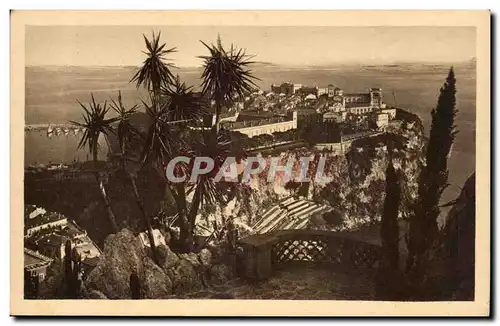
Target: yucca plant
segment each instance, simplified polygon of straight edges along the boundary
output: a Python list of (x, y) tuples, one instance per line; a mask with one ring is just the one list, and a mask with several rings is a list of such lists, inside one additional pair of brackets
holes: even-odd
[(151, 103), (147, 103), (146, 101), (142, 101), (150, 121), (145, 135), (143, 150), (141, 154), (141, 162), (144, 164), (149, 161), (152, 163), (164, 167), (173, 156), (175, 151), (175, 147), (177, 143), (177, 139), (175, 139), (175, 134), (172, 129), (174, 127), (168, 123), (168, 115), (167, 106), (159, 104), (158, 103), (153, 95), (151, 94), (150, 99)]
[(181, 82), (180, 78), (178, 74), (171, 84), (163, 85), (161, 91), (164, 105), (166, 105), (167, 114), (170, 121), (186, 121), (201, 120), (206, 112), (205, 104), (201, 96), (193, 91), (193, 87), (185, 85), (185, 82)]
[(252, 75), (252, 71), (248, 68), (254, 61), (250, 61), (251, 57), (247, 55), (243, 49), (237, 49), (232, 43), (229, 50), (224, 49), (219, 35), (216, 45), (208, 45), (202, 41), (201, 42), (209, 51), (210, 55), (206, 56), (200, 56), (199, 58), (203, 59), (203, 63), (204, 69), (202, 75), (202, 93), (215, 103), (215, 129), (219, 130), (220, 111), (223, 106), (229, 106), (233, 104), (235, 97), (240, 99), (244, 97), (245, 92), (250, 92), (257, 86), (253, 81), (258, 79)]
[(74, 125), (83, 129), (83, 134), (78, 145), (78, 150), (87, 147), (93, 158), (94, 172), (96, 181), (100, 190), (100, 193), (108, 213), (109, 220), (115, 232), (118, 232), (118, 225), (103, 183), (99, 175), (98, 165), (99, 137), (102, 135), (107, 136), (113, 132), (112, 124), (116, 122), (118, 118), (105, 118), (109, 110), (105, 101), (103, 104), (96, 102), (92, 93), (91, 96), (91, 101), (87, 106), (78, 101), (78, 103), (85, 112), (82, 114), (83, 122), (69, 121)]
[(235, 156), (230, 137), (225, 133), (219, 132), (214, 136), (213, 131), (203, 131), (193, 142), (191, 146), (193, 157), (210, 157), (214, 162), (214, 167), (211, 173), (199, 175), (193, 187), (188, 190), (188, 193), (193, 191), (193, 198), (190, 206), (188, 218), (189, 228), (189, 233), (187, 241), (191, 241), (196, 223), (196, 219), (200, 206), (204, 204), (211, 205), (217, 204), (222, 205), (226, 204), (228, 199), (227, 187), (223, 187), (221, 182), (217, 183), (214, 179), (222, 166), (226, 158), (230, 156)]
[(165, 169), (169, 161), (176, 155), (183, 152), (185, 145), (183, 140), (179, 135), (178, 130), (173, 130), (176, 126), (168, 122), (168, 107), (165, 105), (157, 105), (153, 96), (151, 94), (151, 104), (143, 102), (150, 120), (144, 143), (141, 159), (142, 164), (150, 163), (157, 172), (164, 180), (166, 184), (165, 191), (167, 202), (173, 207), (177, 207), (179, 224), (181, 231), (181, 238), (189, 233), (189, 226), (187, 218), (187, 207), (185, 189), (183, 183), (171, 184), (165, 174)]
[(111, 108), (118, 114), (116, 132), (120, 146), (121, 156), (121, 162), (122, 168), (131, 183), (136, 201), (139, 208), (145, 225), (147, 229), (147, 233), (155, 263), (159, 264), (157, 252), (154, 240), (154, 236), (151, 221), (146, 212), (143, 201), (139, 193), (136, 180), (136, 173), (130, 172), (127, 168), (127, 163), (129, 157), (127, 149), (131, 144), (134, 139), (142, 138), (142, 136), (138, 130), (131, 124), (130, 119), (137, 111), (138, 106), (135, 105), (128, 109), (124, 106), (121, 95), (119, 91), (117, 101), (112, 100), (111, 104)]
[(170, 85), (174, 78), (174, 76), (170, 70), (176, 66), (174, 64), (170, 63), (166, 56), (175, 52), (176, 52), (176, 48), (165, 49), (166, 43), (160, 44), (160, 39), (161, 33), (158, 33), (156, 36), (154, 32), (151, 41), (144, 35), (143, 35), (147, 51), (143, 53), (147, 56), (142, 65), (132, 78), (131, 81), (136, 83), (137, 87), (144, 86), (158, 100), (160, 94), (161, 86)]
[[(117, 118), (116, 119), (118, 123), (116, 127), (116, 134), (120, 147), (120, 153), (122, 156), (122, 158), (126, 156), (129, 147), (132, 141), (142, 137), (141, 133), (131, 124), (130, 120), (133, 115), (137, 113), (138, 108), (137, 104), (128, 109), (124, 105), (122, 99), (121, 91), (119, 90), (117, 100), (112, 99), (110, 106), (117, 114)], [(122, 162), (126, 164), (126, 161)]]
[[(179, 103), (178, 98), (187, 99), (186, 93), (191, 94), (189, 89), (180, 83), (172, 85), (175, 79), (171, 71), (175, 66), (165, 57), (177, 50), (175, 48), (165, 49), (165, 44), (160, 44), (160, 32), (156, 36), (153, 32), (153, 37), (151, 41), (144, 36), (147, 52), (143, 52), (148, 56), (143, 64), (130, 81), (135, 82), (137, 87), (143, 86), (148, 90), (150, 103), (142, 101), (150, 120), (145, 136), (140, 159), (143, 165), (147, 163), (151, 164), (161, 177), (165, 179), (166, 185), (165, 189), (167, 202), (171, 205), (177, 207), (181, 230), (186, 230), (188, 226), (187, 217), (187, 211), (184, 184), (171, 185), (165, 177), (165, 168), (169, 161), (179, 150), (182, 146), (182, 139), (171, 130), (176, 126), (168, 123), (171, 109)], [(178, 89), (183, 96), (176, 97), (174, 104), (169, 97)], [(165, 94), (162, 96), (162, 87)], [(182, 110), (186, 110), (183, 105)]]

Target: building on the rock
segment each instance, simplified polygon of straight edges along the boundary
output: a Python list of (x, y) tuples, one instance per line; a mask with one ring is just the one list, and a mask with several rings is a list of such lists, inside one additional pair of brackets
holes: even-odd
[(384, 113), (388, 115), (390, 121), (396, 118), (396, 109), (391, 107), (392, 108), (387, 108), (385, 104), (382, 104), (381, 109), (381, 113)]
[(389, 115), (386, 113), (376, 113), (376, 121), (375, 121), (378, 128), (381, 129), (385, 127), (389, 124)]
[(65, 216), (61, 214), (53, 212), (43, 213), (37, 215), (30, 213), (36, 211), (32, 207), (27, 205), (25, 208), (26, 217), (25, 215), (25, 246), (53, 259), (63, 259), (65, 255), (65, 247), (67, 240), (71, 241), (73, 247), (83, 260), (88, 257), (99, 257), (102, 253), (98, 246), (92, 241), (85, 230), (78, 225), (75, 221), (70, 220)]
[(347, 116), (347, 112), (345, 111), (336, 112), (334, 111), (327, 111), (323, 116), (323, 122), (333, 122), (340, 123), (345, 121)]
[(328, 94), (328, 88), (322, 87), (318, 87), (317, 90), (317, 96), (320, 97), (320, 96)]
[(346, 120), (348, 114), (353, 115), (367, 115), (373, 112), (380, 112), (388, 115), (389, 119), (395, 119), (395, 109), (387, 109), (382, 99), (382, 90), (379, 88), (370, 88), (367, 93), (344, 93), (343, 90), (330, 84), (328, 87), (328, 104), (323, 112), (324, 117), (324, 121), (331, 121), (342, 122)]
[(280, 85), (271, 84), (271, 91), (276, 94), (283, 94), (286, 96), (290, 96), (294, 95), (295, 91), (295, 87), (302, 87), (302, 85), (298, 84), (294, 84), (289, 82), (285, 82)]
[(41, 207), (37, 207), (36, 205), (25, 205), (25, 218), (31, 219), (35, 218), (40, 215), (42, 215), (46, 213), (46, 211), (45, 209)]
[(63, 226), (62, 226), (49, 230), (45, 230), (28, 239), (27, 243), (49, 257), (57, 259), (63, 259), (65, 255), (65, 249), (66, 241), (71, 241), (72, 246), (80, 256), (82, 260), (88, 257), (99, 257), (102, 253), (101, 249), (92, 241), (85, 230), (84, 230), (73, 221), (70, 221)]
[(317, 99), (316, 95), (312, 94), (310, 94), (305, 97), (305, 101), (309, 103), (315, 103)]
[(225, 121), (221, 124), (221, 128), (236, 131), (245, 134), (250, 138), (256, 136), (264, 134), (271, 134), (275, 132), (283, 132), (294, 129), (297, 129), (297, 124), (298, 116), (296, 111), (294, 111), (291, 116), (282, 116), (256, 120), (250, 120), (233, 122), (231, 121)]
[(43, 281), (47, 273), (47, 268), (49, 267), (53, 260), (45, 256), (38, 252), (25, 248), (24, 249), (24, 272), (28, 274), (29, 276), (33, 278), (37, 277), (39, 281)]
[(310, 95), (318, 96), (318, 88), (316, 87), (303, 86), (295, 92), (295, 94), (306, 97)]
[(45, 212), (37, 214), (32, 214), (36, 211), (31, 211), (33, 212), (25, 216), (24, 223), (24, 227), (25, 231), (24, 234), (25, 238), (29, 237), (42, 230), (64, 225), (67, 223), (67, 219), (64, 215), (52, 212), (48, 213)]

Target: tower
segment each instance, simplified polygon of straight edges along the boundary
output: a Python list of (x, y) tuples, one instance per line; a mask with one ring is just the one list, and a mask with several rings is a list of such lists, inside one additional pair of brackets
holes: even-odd
[(380, 108), (380, 107), (382, 103), (382, 89), (380, 88), (370, 88), (370, 106), (373, 108)]
[(293, 123), (292, 122), (293, 127), (291, 128), (296, 129), (297, 129), (298, 115), (298, 113), (295, 109), (292, 116), (294, 118), (292, 119)]
[(327, 91), (328, 93), (328, 97), (330, 98), (334, 96), (335, 94), (335, 89), (333, 85), (331, 84), (329, 84), (328, 87)]

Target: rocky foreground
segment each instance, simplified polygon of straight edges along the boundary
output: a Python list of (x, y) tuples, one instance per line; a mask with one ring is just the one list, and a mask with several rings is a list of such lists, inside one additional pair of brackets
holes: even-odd
[(291, 266), (279, 271), (269, 280), (257, 282), (244, 281), (236, 276), (233, 267), (222, 261), (215, 249), (203, 249), (199, 253), (179, 254), (172, 252), (168, 246), (160, 245), (161, 266), (156, 265), (150, 257), (148, 251), (131, 231), (124, 229), (118, 233), (107, 238), (104, 252), (99, 263), (86, 279), (83, 288), (83, 299), (131, 299), (131, 291), (129, 283), (130, 275), (136, 271), (141, 281), (141, 299), (179, 299), (196, 298), (219, 299), (342, 299), (371, 300), (374, 295), (373, 274), (363, 273), (341, 270), (335, 270), (327, 266), (303, 265)]
[(200, 291), (200, 290), (225, 283), (234, 276), (233, 266), (223, 263), (217, 252), (213, 252), (208, 249), (202, 249), (199, 253), (177, 254), (170, 250), (168, 246), (162, 245), (158, 247), (161, 267), (155, 264), (148, 253), (149, 248), (143, 246), (139, 238), (127, 229), (123, 229), (119, 233), (108, 236), (105, 242), (104, 251), (99, 263), (90, 273), (84, 282), (84, 297), (90, 299), (131, 299), (131, 291), (129, 283), (131, 273), (137, 273), (141, 282), (141, 298), (148, 299), (161, 299), (170, 298), (174, 295)]

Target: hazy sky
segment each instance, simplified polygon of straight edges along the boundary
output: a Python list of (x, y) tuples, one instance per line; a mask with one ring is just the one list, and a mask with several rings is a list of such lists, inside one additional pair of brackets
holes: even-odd
[(59, 26), (39, 27), (29, 26), (26, 30), (26, 65), (70, 65), (103, 66), (138, 65), (144, 60), (144, 55), (141, 51), (145, 48), (142, 34), (151, 35), (152, 31), (161, 31), (162, 41), (166, 42), (168, 47), (177, 47), (179, 52), (170, 56), (177, 66), (199, 66), (201, 61), (197, 56), (208, 53), (200, 41), (215, 42), (219, 32), (224, 44), (232, 43), (247, 49), (247, 53), (256, 55), (255, 60), (287, 65), (313, 65), (349, 63), (438, 62), (448, 63), (468, 60), (475, 56), (476, 40), (474, 27), (256, 27), (208, 26), (204, 27), (148, 26)]

